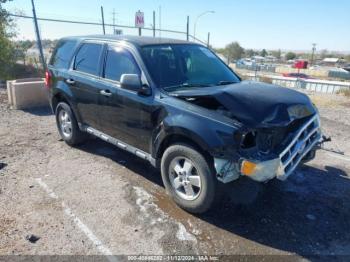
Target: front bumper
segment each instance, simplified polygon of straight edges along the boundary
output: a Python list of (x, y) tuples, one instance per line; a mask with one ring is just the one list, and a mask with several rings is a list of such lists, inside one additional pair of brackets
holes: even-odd
[[(218, 179), (225, 183), (229, 182), (236, 179), (241, 175), (245, 175), (256, 181), (263, 182), (267, 181), (275, 177), (280, 180), (286, 180), (290, 174), (291, 175), (298, 165), (309, 152), (315, 149), (316, 145), (321, 142), (322, 138), (319, 116), (318, 114), (309, 119), (305, 124), (301, 126), (295, 134), (294, 137), (285, 149), (281, 152), (277, 158), (267, 160), (263, 161), (247, 159), (241, 159), (238, 164), (237, 168), (229, 170), (231, 173), (224, 174), (221, 168), (220, 173), (218, 169), (223, 166), (216, 159), (215, 164), (216, 169), (218, 172)], [(249, 173), (244, 167), (247, 163), (250, 164)]]
[(295, 169), (302, 160), (309, 152), (315, 148), (317, 144), (321, 142), (322, 136), (320, 125), (320, 121), (318, 113), (316, 114), (301, 127), (297, 132), (294, 138), (288, 146), (281, 152), (279, 156), (280, 162), (280, 166), (276, 173), (278, 179), (285, 180)]

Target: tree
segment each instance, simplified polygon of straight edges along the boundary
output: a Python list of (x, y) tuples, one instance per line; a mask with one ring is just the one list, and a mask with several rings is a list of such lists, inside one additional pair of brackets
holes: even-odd
[(320, 51), (320, 57), (322, 60), (325, 59), (325, 58), (330, 56), (328, 50), (326, 49), (324, 49)]
[(350, 55), (346, 55), (345, 58), (346, 61), (350, 63)]
[(26, 41), (18, 41), (16, 44), (16, 54), (17, 52), (16, 58), (22, 58), (23, 60), (23, 64), (26, 65), (26, 58), (28, 49), (32, 47), (33, 46), (33, 42), (29, 40), (24, 40)]
[(276, 51), (271, 51), (271, 54), (278, 59), (282, 58), (281, 57), (281, 50), (279, 49)]
[(230, 63), (232, 60), (236, 60), (242, 58), (242, 57), (244, 53), (244, 48), (242, 48), (238, 42), (233, 42), (227, 45), (226, 46), (224, 52), (225, 52), (224, 54), (227, 58)]
[(285, 55), (285, 59), (288, 60), (292, 60), (296, 58), (296, 54), (293, 52), (289, 52)]
[(312, 54), (307, 52), (302, 52), (304, 53), (298, 53), (298, 57), (302, 59), (308, 60), (308, 59), (312, 60), (311, 59)]
[(214, 48), (213, 50), (217, 53), (221, 54), (225, 54), (225, 48)]
[(14, 32), (11, 30), (12, 26), (12, 21), (9, 16), (7, 11), (3, 8), (2, 4), (6, 3), (9, 0), (0, 0), (0, 44), (1, 48), (0, 49), (0, 79), (8, 79), (11, 75), (11, 71), (15, 63), (15, 49), (12, 42), (11, 43), (11, 39), (14, 35)]
[(252, 49), (248, 49), (246, 50), (245, 51), (246, 57), (252, 57), (256, 55), (258, 53)]
[(260, 53), (260, 56), (264, 57), (268, 55), (267, 51), (265, 50), (267, 49), (262, 49)]

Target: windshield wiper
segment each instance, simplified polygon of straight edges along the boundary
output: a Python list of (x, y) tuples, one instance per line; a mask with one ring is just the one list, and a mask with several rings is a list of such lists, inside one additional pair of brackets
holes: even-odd
[(206, 84), (196, 84), (185, 83), (181, 84), (172, 86), (164, 87), (162, 88), (167, 91), (172, 91), (177, 89), (186, 88), (191, 88), (204, 87), (208, 87), (212, 85)]
[(234, 81), (221, 81), (217, 84), (220, 85), (228, 85), (238, 83)]

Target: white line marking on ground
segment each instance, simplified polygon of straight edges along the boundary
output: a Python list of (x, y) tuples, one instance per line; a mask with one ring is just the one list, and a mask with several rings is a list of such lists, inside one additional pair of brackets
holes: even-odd
[[(70, 208), (66, 206), (64, 202), (62, 202), (62, 206), (64, 209), (65, 214), (73, 219), (74, 222), (79, 228), (94, 244), (101, 253), (107, 256), (112, 256), (112, 252), (102, 244), (102, 243), (93, 233), (76, 215), (72, 212)], [(110, 261), (116, 261), (115, 256), (113, 260), (112, 257), (108, 257), (112, 259), (107, 259)]]
[[(78, 227), (93, 243), (96, 247), (102, 254), (107, 256), (108, 261), (113, 262), (119, 261), (112, 254), (112, 252), (106, 247), (103, 244), (93, 233), (72, 211), (71, 210), (64, 202), (62, 202), (62, 206), (64, 210), (64, 213), (73, 220), (73, 221)], [(50, 197), (54, 199), (58, 199), (58, 196), (51, 190), (47, 184), (43, 182), (41, 178), (36, 178), (37, 183), (47, 192)]]
[(350, 158), (349, 158), (345, 156), (341, 155), (335, 153), (327, 152), (328, 155), (333, 157), (336, 158), (343, 160), (348, 161), (350, 162)]
[(58, 196), (48, 187), (46, 183), (43, 182), (41, 178), (36, 178), (37, 183), (46, 191), (51, 198), (58, 199)]

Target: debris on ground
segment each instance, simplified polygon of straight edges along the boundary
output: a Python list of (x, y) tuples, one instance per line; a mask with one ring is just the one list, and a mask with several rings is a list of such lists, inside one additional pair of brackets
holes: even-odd
[(5, 163), (1, 163), (0, 161), (0, 170), (7, 166), (7, 164)]
[(33, 234), (31, 234), (26, 236), (26, 240), (30, 241), (29, 242), (34, 244), (35, 243), (41, 238)]

